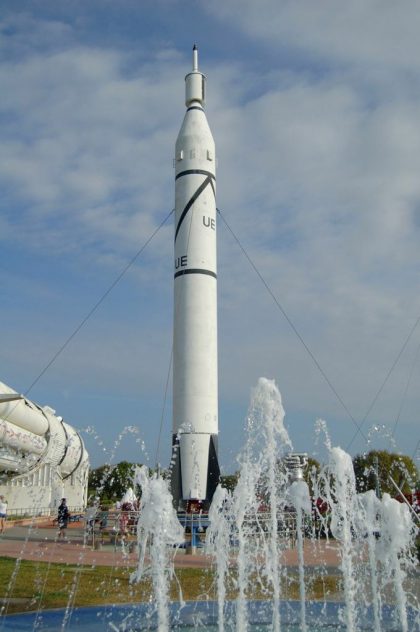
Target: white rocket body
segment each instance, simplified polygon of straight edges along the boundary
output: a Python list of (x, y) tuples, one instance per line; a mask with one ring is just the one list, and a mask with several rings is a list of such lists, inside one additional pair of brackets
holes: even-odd
[(30, 515), (38, 515), (40, 508), (56, 509), (61, 498), (65, 497), (69, 505), (75, 508), (84, 507), (87, 501), (89, 458), (82, 439), (76, 429), (68, 424), (48, 406), (39, 406), (0, 381), (0, 494), (8, 498), (9, 511), (21, 510), (23, 506)]
[(172, 486), (175, 504), (180, 506), (189, 500), (210, 501), (220, 475), (217, 454), (218, 416), (217, 321), (217, 271), (215, 173), (215, 144), (203, 109), (205, 94), (205, 77), (198, 71), (197, 52), (194, 47), (193, 71), (186, 76), (186, 113), (176, 143), (175, 158), (175, 229), (173, 392), (173, 432), (174, 448)]
[(47, 406), (41, 407), (19, 394), (4, 383), (0, 382), (0, 471), (26, 474), (46, 463), (59, 467), (60, 474), (64, 479), (68, 478), (82, 467), (86, 469), (88, 465), (88, 456), (82, 439), (77, 431), (60, 417), (56, 416), (54, 411)]

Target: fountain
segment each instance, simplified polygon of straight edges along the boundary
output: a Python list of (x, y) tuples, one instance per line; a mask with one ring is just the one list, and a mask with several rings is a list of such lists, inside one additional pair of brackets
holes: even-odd
[[(158, 630), (162, 632), (182, 629), (230, 631), (274, 630), (323, 632), (334, 630), (412, 631), (420, 629), (417, 597), (405, 591), (405, 579), (416, 567), (413, 551), (415, 529), (409, 509), (386, 494), (379, 500), (373, 491), (357, 494), (351, 458), (341, 448), (333, 446), (326, 432), (326, 422), (317, 422), (318, 433), (325, 433), (328, 461), (313, 482), (314, 494), (327, 509), (326, 514), (311, 502), (308, 487), (302, 476), (306, 456), (293, 453), (291, 441), (283, 423), (284, 415), (280, 394), (274, 381), (261, 378), (254, 390), (246, 426), (246, 443), (238, 458), (239, 478), (233, 493), (218, 486), (212, 502), (203, 554), (212, 557), (214, 567), (216, 600), (183, 603), (181, 588), (177, 603), (169, 603), (169, 583), (174, 576), (173, 557), (184, 536), (172, 504), (172, 499), (165, 479), (142, 468), (136, 472), (136, 482), (142, 489), (141, 508), (138, 530), (139, 563), (131, 578), (132, 583), (149, 576), (152, 586), (151, 598), (148, 603), (133, 605), (80, 608), (63, 611), (43, 612), (36, 625), (39, 630)], [(326, 572), (320, 564), (311, 569), (304, 564), (309, 545), (317, 549), (321, 532), (338, 549), (339, 565), (336, 571), (344, 596), (340, 602), (328, 601), (328, 595), (317, 601), (308, 600), (308, 588), (316, 577), (324, 577)], [(34, 614), (3, 617), (0, 630), (33, 630)], [(296, 547), (298, 564), (297, 579), (284, 560), (291, 547)], [(309, 537), (307, 530), (313, 523), (314, 512), (321, 527)], [(297, 600), (287, 600), (289, 587), (298, 586)]]

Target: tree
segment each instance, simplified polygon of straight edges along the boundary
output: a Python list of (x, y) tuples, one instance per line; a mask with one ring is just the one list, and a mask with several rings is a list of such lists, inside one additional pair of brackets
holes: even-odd
[[(315, 459), (309, 456), (307, 466), (303, 470), (303, 476), (308, 485), (311, 495), (313, 495), (313, 478), (318, 476), (321, 468), (320, 463)], [(238, 480), (241, 472), (237, 471), (235, 473), (221, 476), (220, 481), (221, 486), (232, 492), (233, 492), (238, 482)], [(263, 489), (266, 486), (265, 477), (260, 481), (260, 485)], [(279, 468), (280, 466), (285, 473), (284, 466), (280, 460), (279, 463)]]
[(313, 481), (318, 479), (321, 468), (320, 463), (315, 459), (311, 457), (308, 457), (308, 463), (306, 468), (304, 468), (303, 474), (305, 482), (308, 484), (311, 498), (314, 494), (313, 485)]
[(376, 469), (378, 474), (379, 488), (381, 493), (387, 492), (392, 496), (396, 496), (397, 492), (389, 477), (391, 476), (404, 493), (410, 493), (415, 486), (418, 478), (418, 474), (416, 466), (411, 457), (385, 451), (378, 451), (372, 450), (366, 454), (358, 455), (353, 459), (353, 465), (356, 478), (356, 485), (358, 493), (377, 488), (377, 480)]
[(239, 472), (235, 472), (234, 474), (220, 476), (220, 484), (222, 487), (227, 489), (228, 491), (233, 492), (237, 484), (239, 476)]
[(133, 477), (135, 469), (138, 464), (123, 461), (115, 465), (103, 465), (90, 471), (88, 487), (90, 496), (98, 496), (103, 501), (116, 501), (122, 498), (129, 487), (134, 487)]

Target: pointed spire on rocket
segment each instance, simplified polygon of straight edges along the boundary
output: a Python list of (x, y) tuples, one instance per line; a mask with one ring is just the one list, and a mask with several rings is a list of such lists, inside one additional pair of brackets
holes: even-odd
[(194, 44), (193, 49), (193, 69), (192, 67), (193, 72), (197, 72), (198, 70), (198, 50), (196, 44)]

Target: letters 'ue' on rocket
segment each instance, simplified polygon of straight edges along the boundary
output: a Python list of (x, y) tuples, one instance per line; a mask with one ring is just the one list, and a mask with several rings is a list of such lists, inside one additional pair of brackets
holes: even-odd
[(194, 45), (192, 71), (185, 77), (186, 103), (187, 110), (175, 144), (175, 240), (173, 362), (173, 447), (171, 485), (175, 507), (180, 509), (196, 505), (208, 507), (220, 478), (218, 458), (218, 380), (217, 357), (217, 286), (215, 145), (204, 110), (206, 77), (198, 70), (198, 51)]

